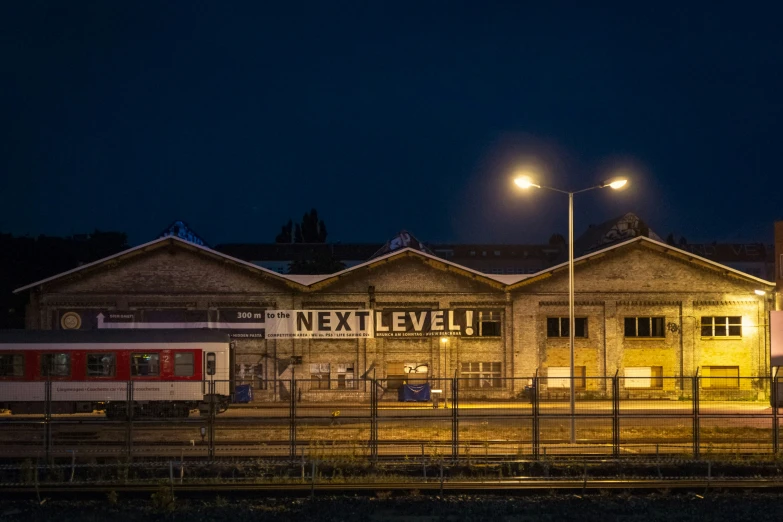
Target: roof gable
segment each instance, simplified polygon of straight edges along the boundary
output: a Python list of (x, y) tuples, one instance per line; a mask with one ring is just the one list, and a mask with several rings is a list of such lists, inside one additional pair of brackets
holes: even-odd
[(256, 275), (271, 278), (297, 289), (305, 289), (304, 285), (275, 272), (232, 257), (203, 246), (195, 244), (175, 236), (162, 237), (96, 261), (88, 263), (73, 269), (27, 285), (14, 290), (16, 294), (46, 284), (68, 280), (72, 276), (82, 275), (97, 269), (110, 266), (124, 260), (129, 259), (169, 246), (184, 249), (202, 255), (223, 261), (247, 270)]
[[(317, 276), (321, 278), (309, 281), (309, 287), (314, 290), (321, 290), (365, 269), (372, 269), (391, 262), (400, 261), (407, 258), (416, 258), (435, 268), (481, 282), (498, 289), (503, 289), (509, 280), (503, 276), (486, 274), (420, 251), (407, 247), (381, 256), (331, 275)], [(527, 276), (520, 275), (511, 277), (523, 278)]]
[[(590, 262), (596, 261), (608, 253), (638, 245), (652, 249), (664, 254), (670, 255), (725, 277), (730, 277), (769, 289), (775, 286), (775, 283), (753, 276), (741, 271), (721, 264), (648, 237), (640, 236), (612, 246), (574, 259), (575, 266)], [(564, 271), (568, 270), (569, 263), (565, 262), (531, 275), (523, 280), (509, 285), (507, 290), (515, 290), (542, 280)]]

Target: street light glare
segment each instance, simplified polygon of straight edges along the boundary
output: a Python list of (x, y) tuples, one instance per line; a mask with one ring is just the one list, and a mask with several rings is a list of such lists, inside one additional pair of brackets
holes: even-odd
[(539, 187), (539, 185), (535, 184), (532, 179), (528, 176), (519, 176), (514, 179), (514, 183), (519, 187), (523, 189), (527, 189), (531, 187)]
[(617, 178), (612, 178), (605, 181), (601, 183), (600, 188), (610, 187), (615, 190), (619, 189), (625, 186), (628, 182), (627, 178), (619, 177), (615, 177)]
[(754, 291), (756, 295), (763, 296), (767, 295), (765, 294), (767, 293), (763, 290), (758, 290), (758, 289)]

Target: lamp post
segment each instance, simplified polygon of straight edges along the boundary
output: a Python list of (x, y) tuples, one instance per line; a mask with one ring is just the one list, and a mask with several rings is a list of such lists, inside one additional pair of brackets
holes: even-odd
[(575, 349), (574, 282), (573, 221), (573, 195), (595, 189), (610, 187), (615, 190), (622, 188), (628, 183), (626, 178), (613, 178), (605, 181), (598, 185), (575, 191), (565, 191), (551, 187), (539, 185), (527, 176), (519, 176), (514, 179), (514, 183), (522, 189), (535, 188), (545, 189), (568, 195), (569, 201), (568, 261), (569, 275), (569, 337), (570, 359), (570, 379), (569, 383), (570, 391), (570, 440), (572, 444), (576, 442), (575, 425), (575, 379), (574, 375), (575, 365)]

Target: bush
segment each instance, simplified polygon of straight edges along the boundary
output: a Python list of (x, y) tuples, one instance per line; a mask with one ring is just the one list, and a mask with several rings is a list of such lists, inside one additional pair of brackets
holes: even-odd
[(153, 509), (158, 512), (169, 513), (173, 512), (176, 508), (176, 499), (171, 488), (162, 485), (156, 492), (151, 495), (151, 501)]

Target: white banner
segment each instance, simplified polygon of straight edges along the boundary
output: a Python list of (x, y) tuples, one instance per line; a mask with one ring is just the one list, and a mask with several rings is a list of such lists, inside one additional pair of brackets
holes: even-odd
[(370, 310), (267, 310), (265, 319), (266, 339), (285, 338), (326, 338), (330, 339), (349, 338), (367, 338), (372, 337), (372, 319)]
[(623, 384), (625, 388), (651, 388), (652, 367), (626, 367), (624, 374), (625, 378)]

